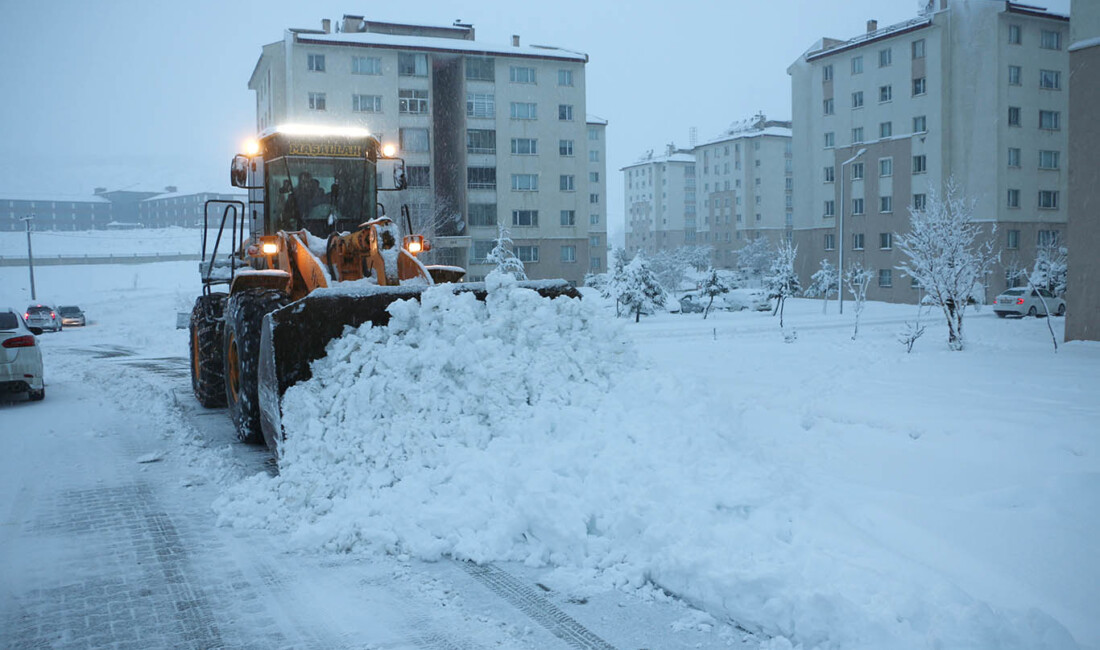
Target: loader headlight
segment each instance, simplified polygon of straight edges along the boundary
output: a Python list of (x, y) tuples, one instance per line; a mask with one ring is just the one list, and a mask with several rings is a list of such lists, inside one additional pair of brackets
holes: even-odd
[(419, 235), (411, 235), (405, 237), (405, 249), (411, 254), (415, 255), (424, 251), (425, 249), (423, 237)]
[(273, 242), (263, 242), (261, 246), (261, 250), (263, 254), (268, 255), (275, 255), (278, 251), (278, 247), (277, 243)]
[(252, 157), (258, 155), (260, 152), (260, 144), (258, 140), (250, 139), (245, 143), (244, 150), (247, 156)]

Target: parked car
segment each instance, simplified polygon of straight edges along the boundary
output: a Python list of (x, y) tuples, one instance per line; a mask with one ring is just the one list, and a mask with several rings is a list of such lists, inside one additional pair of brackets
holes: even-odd
[(756, 311), (770, 311), (772, 308), (772, 304), (764, 290), (760, 289), (754, 289), (745, 288), (731, 290), (727, 295), (726, 302), (732, 305), (737, 305), (736, 309), (750, 309)]
[(86, 321), (85, 314), (78, 306), (72, 305), (67, 306), (61, 305), (57, 310), (60, 315), (63, 326), (86, 326)]
[(0, 393), (27, 393), (30, 400), (35, 401), (44, 399), (45, 394), (43, 360), (36, 336), (42, 333), (42, 329), (38, 327), (29, 327), (19, 313), (9, 308), (0, 308)]
[(63, 322), (56, 308), (52, 305), (39, 303), (29, 305), (24, 315), (27, 326), (38, 327), (44, 330), (57, 331), (61, 331), (63, 327)]
[(680, 313), (700, 313), (704, 311), (705, 306), (705, 302), (700, 302), (702, 298), (694, 294), (685, 294), (679, 299)]
[(1006, 290), (995, 298), (993, 308), (998, 317), (1015, 316), (1029, 316), (1048, 315), (1047, 309), (1056, 316), (1063, 316), (1066, 311), (1066, 304), (1064, 300), (1055, 296), (1045, 289), (1033, 289), (1026, 287), (1020, 287)]

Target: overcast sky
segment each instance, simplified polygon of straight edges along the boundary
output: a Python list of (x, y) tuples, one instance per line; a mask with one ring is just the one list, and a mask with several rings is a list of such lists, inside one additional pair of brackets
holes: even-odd
[[(459, 12), (455, 2), (436, 0), (359, 4), (345, 0), (198, 0), (168, 4), (143, 0), (0, 0), (0, 124), (0, 193), (90, 194), (95, 186), (157, 188), (173, 183), (183, 190), (226, 189), (229, 160), (255, 126), (254, 95), (246, 86), (263, 44), (280, 40), (286, 27), (319, 28), (322, 18), (338, 19), (347, 12), (378, 20), (448, 24), (457, 19), (474, 24), (478, 41), (504, 45), (517, 33), (525, 44), (546, 44), (587, 52), (587, 112), (608, 119), (609, 224), (620, 224), (623, 216), (621, 169), (649, 148), (658, 149), (671, 142), (686, 147), (690, 127), (697, 127), (700, 141), (761, 110), (773, 119), (790, 119), (790, 83), (785, 68), (820, 37), (850, 38), (865, 31), (867, 19), (878, 19), (880, 27), (916, 16), (919, 0), (557, 0), (538, 2), (471, 2)], [(1067, 14), (1070, 0), (1033, 2)]]

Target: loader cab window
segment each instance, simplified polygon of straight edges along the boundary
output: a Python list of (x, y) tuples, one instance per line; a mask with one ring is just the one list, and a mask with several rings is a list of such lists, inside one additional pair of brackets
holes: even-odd
[(265, 234), (272, 234), (280, 230), (288, 231), (306, 229), (316, 236), (325, 237), (334, 232), (350, 231), (374, 217), (376, 189), (375, 164), (363, 158), (325, 158), (285, 156), (265, 162), (268, 206), (266, 212)]

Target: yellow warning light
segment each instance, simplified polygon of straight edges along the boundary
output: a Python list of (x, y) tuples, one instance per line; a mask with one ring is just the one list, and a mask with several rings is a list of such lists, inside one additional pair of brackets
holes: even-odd
[(383, 145), (382, 152), (385, 157), (393, 157), (396, 153), (397, 150), (395, 145), (391, 143)]

